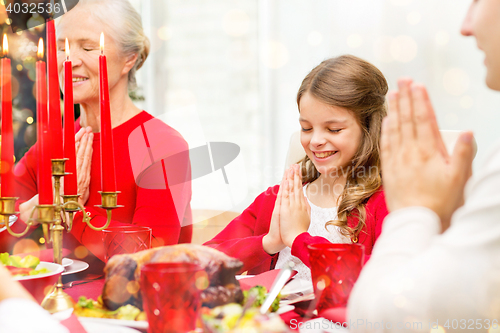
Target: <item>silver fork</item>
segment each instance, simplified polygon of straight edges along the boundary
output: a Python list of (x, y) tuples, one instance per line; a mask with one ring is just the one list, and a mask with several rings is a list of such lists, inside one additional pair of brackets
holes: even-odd
[(74, 281), (68, 282), (64, 284), (63, 283), (63, 288), (72, 288), (73, 286), (80, 285), (92, 282), (99, 279), (103, 277), (104, 276), (99, 276), (97, 277), (82, 281)]

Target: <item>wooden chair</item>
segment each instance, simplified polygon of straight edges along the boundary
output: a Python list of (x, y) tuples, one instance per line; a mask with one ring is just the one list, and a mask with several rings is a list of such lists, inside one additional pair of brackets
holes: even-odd
[[(192, 244), (202, 244), (211, 239), (215, 236), (222, 230), (236, 217), (241, 214), (233, 211), (219, 211), (199, 209), (192, 209), (193, 221), (200, 221), (192, 225), (193, 229)], [(207, 216), (212, 216), (209, 218), (204, 218)]]

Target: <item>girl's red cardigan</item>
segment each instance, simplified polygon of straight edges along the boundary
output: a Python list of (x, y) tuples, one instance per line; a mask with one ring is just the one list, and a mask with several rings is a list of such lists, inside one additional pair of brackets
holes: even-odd
[[(230, 222), (227, 227), (212, 239), (204, 244), (241, 260), (244, 264), (242, 271), (246, 271), (250, 274), (258, 274), (275, 268), (279, 253), (271, 255), (265, 252), (262, 246), (262, 238), (269, 232), (271, 217), (279, 187), (277, 185), (269, 188), (257, 197), (253, 203), (240, 215)], [(369, 259), (374, 244), (381, 232), (383, 220), (388, 213), (383, 190), (381, 187), (377, 192), (370, 197), (366, 205), (366, 215), (365, 226), (358, 237), (358, 243), (363, 244), (365, 248), (365, 262)], [(295, 240), (292, 246), (292, 254), (298, 258), (309, 267), (309, 255), (307, 249), (307, 244), (318, 243), (330, 243), (327, 239), (317, 236), (312, 236), (306, 232), (299, 235)], [(354, 227), (358, 221), (356, 217), (348, 217), (348, 225)]]

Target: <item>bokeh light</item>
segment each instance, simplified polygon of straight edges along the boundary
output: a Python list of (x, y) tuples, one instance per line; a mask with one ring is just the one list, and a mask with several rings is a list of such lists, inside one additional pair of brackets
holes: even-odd
[(30, 239), (21, 239), (15, 244), (13, 250), (13, 254), (17, 254), (31, 252), (36, 252), (40, 250), (39, 246), (34, 240)]
[(391, 47), (393, 39), (389, 36), (380, 36), (374, 40), (373, 47), (373, 52), (376, 58), (378, 58), (381, 62), (388, 63), (392, 62), (394, 60), (391, 54)]
[(421, 15), (420, 13), (416, 11), (411, 11), (407, 16), (407, 22), (411, 25), (417, 25), (421, 20)]
[(88, 254), (88, 250), (83, 246), (79, 246), (75, 248), (74, 253), (75, 256), (80, 259), (85, 258)]
[(208, 276), (205, 270), (202, 270), (195, 273), (195, 285), (197, 289), (201, 290), (205, 290), (209, 285), (209, 281)]
[(157, 32), (158, 36), (161, 40), (167, 41), (171, 39), (172, 37), (172, 30), (170, 27), (166, 26), (163, 26), (159, 28)]
[(466, 95), (460, 98), (460, 106), (465, 109), (471, 109), (474, 104), (474, 100), (471, 96), (467, 95)]
[(271, 41), (273, 40), (267, 42), (267, 46), (263, 52), (265, 52), (261, 56), (264, 64), (268, 67), (272, 69), (278, 69), (286, 65), (289, 59), (289, 54), (288, 50), (284, 44), (278, 41)]
[(319, 280), (317, 283), (316, 287), (318, 291), (319, 290), (321, 291), (324, 290), (326, 288), (326, 284), (324, 280)]
[(446, 331), (444, 327), (440, 325), (439, 324), (437, 328), (431, 328), (430, 333), (446, 333)]
[(45, 287), (44, 290), (44, 294), (49, 294), (47, 293), (51, 292), (54, 287), (53, 285), (49, 285)]
[(393, 39), (390, 46), (390, 51), (391, 55), (395, 60), (403, 63), (407, 63), (411, 61), (416, 57), (418, 50), (417, 44), (413, 38), (405, 35), (401, 35)]
[(34, 120), (33, 117), (28, 117), (26, 120), (26, 121), (28, 124), (32, 124)]
[(445, 89), (448, 93), (452, 95), (457, 96), (461, 95), (466, 92), (469, 86), (469, 77), (467, 73), (463, 70), (459, 68), (452, 68), (445, 72), (443, 79), (443, 85)]
[(118, 304), (123, 303), (129, 299), (131, 295), (128, 291), (127, 287), (129, 282), (131, 281), (126, 278), (126, 277), (116, 275), (112, 275), (114, 276), (109, 277), (107, 283), (114, 286), (114, 290), (120, 290), (123, 292), (116, 292), (109, 294), (108, 293), (109, 301), (110, 301)]
[(225, 33), (231, 36), (237, 37), (242, 36), (249, 32), (250, 23), (250, 19), (247, 13), (241, 10), (237, 9), (229, 10), (224, 17), (223, 22), (223, 28)]
[(134, 280), (127, 282), (126, 288), (127, 292), (131, 294), (135, 294), (140, 291), (140, 286), (138, 282)]
[(442, 31), (437, 32), (435, 36), (435, 43), (440, 46), (444, 46), (444, 45), (448, 44), (449, 40), (450, 40), (450, 36), (448, 32), (444, 30), (440, 30)]
[(498, 324), (494, 325), (494, 324), (488, 329), (488, 333), (500, 333), (500, 326)]

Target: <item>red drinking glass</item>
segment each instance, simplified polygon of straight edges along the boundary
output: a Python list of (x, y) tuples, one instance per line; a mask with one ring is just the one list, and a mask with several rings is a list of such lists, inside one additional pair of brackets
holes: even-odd
[(151, 247), (151, 243), (152, 231), (150, 227), (140, 226), (121, 226), (117, 227), (110, 227), (103, 230), (103, 241), (105, 249), (105, 261), (107, 262), (113, 255), (118, 254), (133, 253), (152, 248)]
[(148, 319), (149, 326), (148, 333), (181, 333), (195, 330), (200, 307), (200, 287), (199, 279), (206, 279), (206, 273), (200, 266), (190, 263), (150, 263), (144, 265), (141, 269), (140, 285), (143, 302), (143, 307)]
[(364, 253), (364, 246), (361, 244), (331, 244), (312, 244), (308, 245), (308, 250), (310, 255), (309, 259), (311, 266), (312, 279), (314, 290), (316, 295), (320, 295), (316, 308), (319, 313), (328, 308), (339, 307), (345, 307), (352, 288), (359, 275), (363, 265)]

